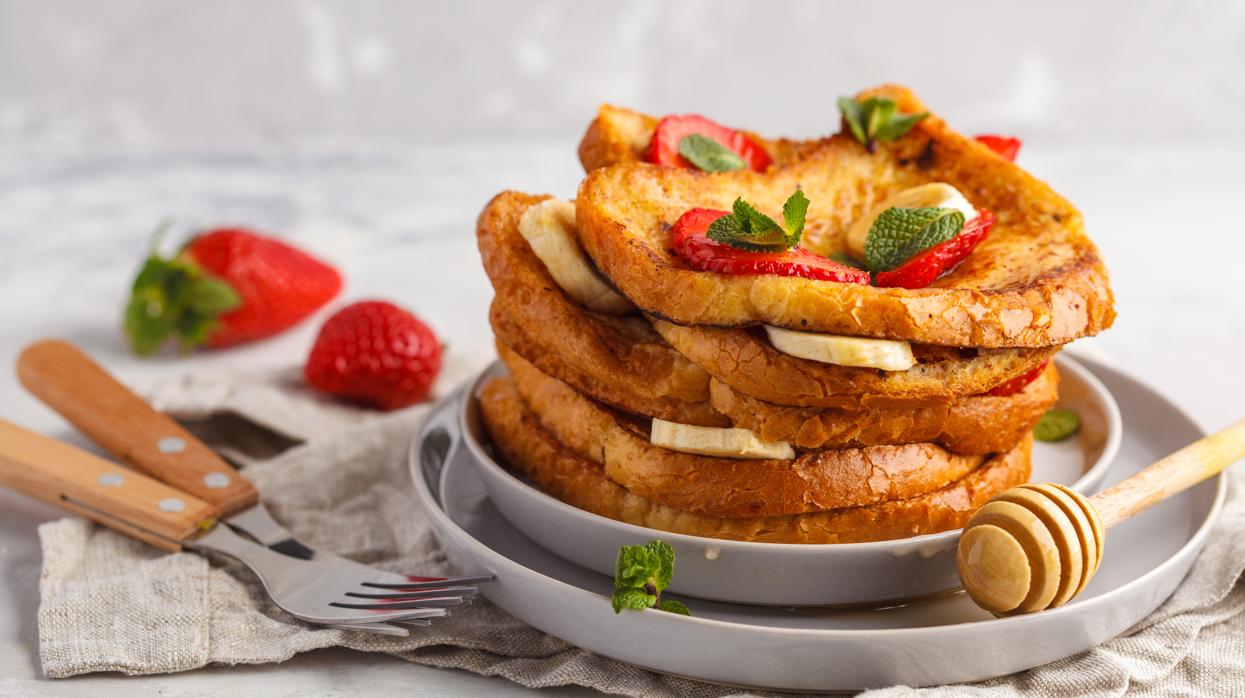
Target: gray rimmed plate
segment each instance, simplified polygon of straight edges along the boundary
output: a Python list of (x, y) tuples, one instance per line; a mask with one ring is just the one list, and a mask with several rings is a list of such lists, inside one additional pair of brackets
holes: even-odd
[[(684, 599), (695, 615), (691, 618), (655, 611), (613, 613), (608, 600), (612, 579), (554, 555), (518, 531), (494, 506), (471, 454), (452, 434), (460, 417), (459, 395), (443, 404), (422, 427), (415, 440), (411, 458), (416, 496), (452, 562), (464, 573), (492, 573), (497, 580), (481, 587), (491, 601), (529, 624), (586, 649), (655, 670), (719, 683), (806, 691), (851, 690), (894, 684), (925, 685), (971, 681), (1020, 671), (1079, 653), (1126, 630), (1165, 600), (1187, 572), (1221, 508), (1226, 489), (1222, 475), (1174, 497), (1110, 531), (1106, 556), (1098, 575), (1080, 597), (1064, 607), (1029, 616), (996, 619), (979, 610), (962, 593), (869, 609), (787, 608)], [(1085, 362), (1121, 403), (1124, 435), (1108, 481), (1120, 480), (1204, 434), (1183, 412), (1154, 391), (1111, 368)]]
[[(791, 606), (855, 605), (899, 601), (945, 592), (958, 586), (955, 559), (958, 530), (891, 541), (847, 544), (779, 544), (722, 540), (663, 532), (621, 522), (580, 510), (548, 495), (494, 461), (479, 423), (474, 396), (487, 381), (506, 372), (502, 364), (494, 364), (477, 378), (458, 405), (458, 422), (447, 427), (446, 434), (476, 467), (494, 505), (520, 531), (558, 556), (612, 577), (618, 548), (660, 538), (674, 547), (680, 568), (670, 588), (675, 593), (699, 598), (740, 603)], [(1083, 416), (1083, 428), (1076, 438), (1058, 444), (1036, 443), (1033, 456), (1033, 481), (1055, 481), (1089, 493), (1100, 484), (1119, 447), (1122, 432), (1119, 411), (1108, 390), (1090, 372), (1070, 358), (1057, 359), (1061, 377), (1060, 404), (1074, 409)]]

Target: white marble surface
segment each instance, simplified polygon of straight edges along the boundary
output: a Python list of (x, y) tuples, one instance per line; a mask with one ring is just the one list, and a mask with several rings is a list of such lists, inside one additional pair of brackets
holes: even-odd
[[(306, 352), (318, 320), (254, 347), (184, 358), (134, 359), (124, 351), (117, 325), (127, 283), (157, 219), (170, 214), (187, 228), (219, 222), (240, 222), (274, 230), (338, 263), (349, 279), (342, 301), (382, 295), (412, 307), (442, 333), (455, 360), (482, 364), (492, 355), (485, 315), (490, 289), (477, 261), (472, 233), (475, 216), (488, 197), (508, 186), (571, 195), (580, 176), (571, 136), (560, 141), (400, 148), (372, 151), (268, 151), (260, 155), (63, 150), (40, 147), (0, 149), (0, 367), (0, 417), (83, 445), (58, 417), (23, 393), (8, 368), (22, 345), (41, 336), (57, 335), (80, 343), (124, 379), (171, 374), (200, 367), (297, 365)], [(1245, 188), (1245, 145), (1072, 146), (1029, 142), (1021, 162), (1081, 206), (1111, 268), (1120, 316), (1116, 326), (1097, 341), (1126, 367), (1180, 402), (1206, 427), (1219, 427), (1245, 414), (1245, 379), (1238, 365), (1245, 339), (1245, 227), (1239, 214)], [(316, 652), (279, 666), (218, 668), (184, 675), (133, 679), (101, 675), (51, 683), (39, 678), (35, 625), (39, 557), (34, 528), (58, 512), (5, 491), (0, 494), (0, 694), (193, 695), (229, 693), (282, 694), (518, 694), (526, 691), (501, 681), (339, 651)]]

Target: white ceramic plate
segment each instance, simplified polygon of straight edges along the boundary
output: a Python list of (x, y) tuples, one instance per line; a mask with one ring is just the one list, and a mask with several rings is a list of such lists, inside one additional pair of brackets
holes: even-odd
[[(954, 559), (959, 530), (889, 541), (852, 544), (780, 544), (732, 541), (663, 532), (617, 521), (578, 509), (546, 494), (494, 461), (480, 427), (474, 398), (461, 401), (457, 429), (450, 429), (452, 438), (463, 440), (495, 506), (519, 531), (559, 556), (612, 577), (618, 548), (660, 538), (674, 547), (680, 566), (670, 591), (699, 598), (741, 603), (793, 606), (851, 605), (910, 599), (944, 592), (959, 585)], [(1057, 359), (1061, 375), (1060, 404), (1083, 414), (1083, 428), (1076, 438), (1056, 444), (1036, 443), (1033, 456), (1033, 481), (1057, 481), (1088, 493), (1099, 485), (1119, 447), (1122, 432), (1119, 411), (1109, 392), (1091, 373), (1070, 358)], [(505, 371), (501, 364), (493, 364), (467, 391), (473, 398), (484, 383)]]
[[(1191, 565), (1221, 507), (1226, 489), (1222, 475), (1172, 498), (1110, 531), (1105, 559), (1097, 576), (1079, 598), (1063, 607), (1033, 615), (994, 620), (960, 593), (873, 609), (784, 608), (684, 599), (694, 615), (690, 618), (656, 611), (613, 613), (608, 600), (612, 579), (553, 555), (515, 529), (493, 506), (468, 449), (455, 448), (448, 429), (459, 420), (456, 403), (444, 404), (421, 429), (414, 442), (412, 464), (416, 496), (452, 562), (464, 573), (492, 573), (497, 580), (481, 586), (486, 597), (523, 621), (588, 650), (659, 671), (727, 684), (807, 691), (851, 690), (895, 684), (926, 685), (972, 681), (1020, 671), (1076, 654), (1119, 634), (1148, 614), (1169, 596)], [(1183, 412), (1144, 385), (1114, 370), (1087, 362), (1123, 407), (1124, 439), (1107, 481), (1118, 481), (1203, 434)]]

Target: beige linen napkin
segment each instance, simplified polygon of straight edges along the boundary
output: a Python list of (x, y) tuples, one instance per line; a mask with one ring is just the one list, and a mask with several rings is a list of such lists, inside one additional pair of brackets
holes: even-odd
[[(528, 687), (576, 685), (629, 696), (723, 696), (738, 690), (658, 674), (587, 652), (523, 624), (482, 599), (401, 639), (301, 625), (268, 603), (250, 574), (230, 566), (217, 566), (194, 554), (166, 554), (79, 519), (65, 519), (40, 527), (43, 556), (39, 626), (41, 659), (47, 676), (62, 677), (101, 671), (146, 674), (186, 671), (207, 665), (276, 662), (310, 649), (332, 646), (387, 653), (411, 662), (501, 676)], [(199, 374), (146, 386), (145, 394), (245, 468), (275, 516), (311, 545), (395, 571), (448, 574), (446, 563), (420, 511), (413, 508), (405, 450), (426, 406), (386, 415), (344, 407), (307, 392), (292, 373), (271, 375)], [(1123, 636), (1076, 657), (1024, 673), (975, 685), (919, 690), (895, 686), (869, 695), (1118, 695), (1128, 690), (1158, 694), (1245, 694), (1245, 586), (1239, 583), (1245, 560), (1245, 494), (1235, 481), (1224, 515), (1187, 580), (1159, 611)], [(442, 386), (469, 375), (469, 367), (449, 366)]]

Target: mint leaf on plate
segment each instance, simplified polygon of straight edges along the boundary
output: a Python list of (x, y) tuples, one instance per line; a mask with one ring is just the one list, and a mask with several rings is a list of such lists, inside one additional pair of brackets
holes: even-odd
[(622, 546), (618, 554), (614, 587), (611, 603), (615, 612), (619, 613), (624, 609), (640, 610), (650, 608), (686, 615), (691, 614), (682, 603), (671, 600), (661, 601), (660, 596), (672, 579), (675, 559), (674, 551), (666, 542), (655, 540), (641, 546)]
[(689, 616), (691, 615), (690, 611), (685, 605), (678, 601), (672, 600), (666, 600), (659, 603), (656, 607), (658, 610)]
[(681, 156), (703, 171), (712, 172), (722, 172), (743, 169), (747, 166), (743, 158), (714, 139), (704, 135), (694, 133), (681, 138), (678, 145), (678, 151)]
[(963, 212), (948, 208), (902, 208), (894, 207), (885, 210), (875, 219), (867, 235), (864, 250), (866, 267), (872, 271), (886, 271), (899, 266), (916, 254), (932, 246), (950, 239), (960, 232), (966, 222)]
[(1079, 431), (1081, 424), (1079, 416), (1075, 411), (1065, 408), (1051, 408), (1039, 420), (1033, 431), (1034, 437), (1038, 440), (1046, 442), (1053, 442), (1062, 441), (1074, 435)]

